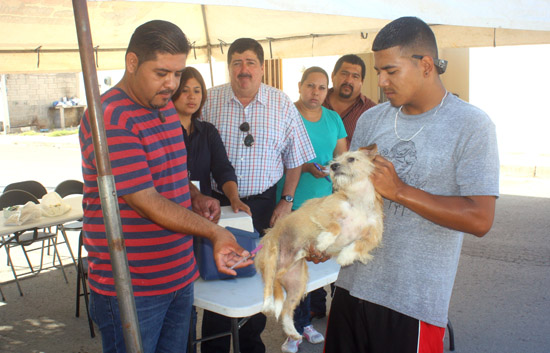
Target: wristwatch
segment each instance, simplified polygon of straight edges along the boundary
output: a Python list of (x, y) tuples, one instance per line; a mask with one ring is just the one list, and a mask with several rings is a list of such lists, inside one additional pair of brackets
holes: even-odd
[(294, 201), (294, 197), (290, 195), (283, 195), (282, 194), (281, 199), (289, 203), (292, 203)]

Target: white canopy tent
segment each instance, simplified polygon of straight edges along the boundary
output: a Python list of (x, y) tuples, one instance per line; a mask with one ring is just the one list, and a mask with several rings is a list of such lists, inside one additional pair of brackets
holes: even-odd
[(78, 26), (83, 62), (81, 67), (71, 0), (30, 0), (26, 2), (7, 0), (0, 7), (0, 73), (50, 71), (79, 71), (83, 68), (92, 123), (93, 137), (99, 173), (98, 181), (108, 237), (127, 350), (131, 352), (141, 351), (141, 342), (125, 251), (122, 238), (122, 230), (116, 204), (116, 191), (109, 161), (98, 90), (96, 73), (91, 56), (92, 41), (95, 48), (97, 69), (112, 69), (122, 67), (125, 48), (132, 32), (138, 25), (152, 19), (162, 19), (174, 22), (182, 28), (196, 48), (190, 61), (205, 62), (211, 57), (223, 59), (223, 43), (230, 43), (238, 37), (251, 37), (266, 42), (268, 57), (293, 57), (368, 52), (374, 34), (388, 21), (404, 15), (417, 15), (433, 25), (441, 47), (458, 47), (519, 44), (550, 43), (550, 19), (546, 18), (550, 5), (547, 0), (535, 0), (518, 4), (511, 0), (503, 0), (496, 9), (483, 0), (464, 0), (458, 5), (449, 0), (396, 0), (383, 3), (364, 3), (360, 5), (344, 0), (334, 3), (329, 0), (303, 0), (293, 4), (289, 1), (257, 0), (252, 4), (245, 0), (234, 1), (232, 6), (223, 5), (220, 1), (209, 1), (177, 3), (163, 2), (121, 2), (117, 1), (89, 2), (85, 13), (81, 1), (79, 5), (81, 23), (84, 16), (90, 19), (89, 27)]
[[(550, 0), (504, 0), (498, 3), (491, 0), (389, 0), (384, 2), (340, 0), (303, 0), (299, 1), (243, 0), (224, 1), (216, 0), (163, 1), (88, 1), (88, 8), (98, 70), (121, 69), (124, 63), (123, 56), (130, 37), (136, 27), (149, 20), (162, 19), (174, 22), (182, 28), (195, 48), (189, 56), (189, 64), (208, 62), (209, 54), (218, 61), (224, 61), (227, 47), (233, 40), (242, 37), (252, 37), (263, 43), (267, 58), (287, 58), (369, 52), (375, 34), (383, 25), (400, 16), (415, 15), (432, 25), (441, 48), (449, 48), (550, 43)], [(68, 72), (81, 70), (72, 4), (70, 0), (31, 0), (27, 1), (7, 0), (0, 7), (0, 73)]]

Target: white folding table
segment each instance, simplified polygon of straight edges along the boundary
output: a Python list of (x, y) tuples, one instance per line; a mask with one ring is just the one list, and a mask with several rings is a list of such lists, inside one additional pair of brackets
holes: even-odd
[[(231, 318), (231, 332), (214, 336), (214, 338), (228, 335), (232, 335), (233, 352), (239, 352), (238, 329), (246, 322), (247, 318), (260, 312), (263, 306), (263, 284), (261, 276), (258, 272), (254, 277), (210, 281), (196, 280), (194, 286), (194, 305), (199, 308), (205, 309), (227, 317)], [(314, 264), (308, 261), (309, 279), (306, 291), (309, 292), (334, 282), (337, 278), (340, 266), (332, 259), (324, 263)], [(242, 212), (235, 214), (226, 207), (222, 207), (222, 214), (219, 224), (223, 226), (229, 226), (252, 231), (252, 222), (250, 217)], [(199, 339), (198, 341), (210, 340), (211, 337)]]
[[(82, 195), (74, 195), (63, 199), (64, 202), (68, 203), (71, 207), (69, 211), (61, 216), (51, 217), (42, 216), (35, 220), (19, 225), (5, 225), (6, 218), (1, 217), (0, 226), (0, 248), (14, 239), (16, 233), (31, 229), (38, 228), (40, 229), (52, 227), (69, 222), (78, 220), (83, 218)], [(17, 286), (21, 295), (22, 293), (19, 282), (16, 281)], [(63, 270), (63, 274), (66, 281), (67, 279)], [(2, 293), (2, 299), (5, 300), (5, 299)], [(6, 247), (6, 253), (8, 253), (8, 249)]]
[[(205, 309), (230, 318), (232, 331), (212, 337), (198, 339), (202, 342), (209, 339), (225, 336), (231, 334), (232, 338), (233, 352), (240, 352), (239, 345), (238, 331), (241, 326), (244, 325), (249, 317), (260, 312), (263, 305), (263, 284), (261, 276), (258, 272), (254, 277), (209, 281), (205, 281), (201, 279), (195, 281), (194, 296), (194, 305), (199, 308)], [(324, 263), (314, 264), (308, 261), (309, 275), (309, 279), (307, 287), (307, 293), (336, 281), (340, 267), (332, 258)], [(239, 320), (241, 317), (246, 319)]]
[(82, 199), (82, 195), (76, 195), (74, 196), (69, 196), (63, 199), (63, 201), (69, 204), (71, 208), (68, 212), (62, 215), (54, 217), (49, 217), (43, 216), (31, 222), (25, 223), (21, 225), (5, 225), (6, 218), (2, 217), (0, 223), (0, 236), (8, 235), (29, 229), (38, 228), (46, 228), (81, 219), (83, 216)]

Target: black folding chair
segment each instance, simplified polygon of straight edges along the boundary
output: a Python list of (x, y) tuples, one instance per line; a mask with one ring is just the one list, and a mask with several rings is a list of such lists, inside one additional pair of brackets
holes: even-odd
[[(37, 181), (33, 180), (26, 180), (28, 181), (17, 182), (9, 184), (4, 188), (4, 192), (12, 190), (21, 190), (26, 191), (30, 193), (40, 200), (44, 195), (48, 193), (48, 192), (44, 185)], [(50, 253), (50, 243), (48, 240), (48, 245), (47, 252), (48, 256)], [(52, 231), (49, 228), (48, 231)]]
[(3, 193), (12, 190), (22, 190), (26, 191), (30, 193), (36, 197), (36, 199), (40, 199), (47, 193), (47, 189), (39, 182), (34, 180), (25, 181), (13, 183), (10, 184), (5, 187)]
[[(56, 186), (54, 191), (60, 195), (63, 198), (70, 195), (83, 195), (83, 182), (76, 180), (65, 180)], [(66, 231), (80, 231), (82, 228), (82, 221), (80, 220), (58, 225), (56, 228), (56, 232), (59, 231), (62, 235), (64, 239), (64, 242), (67, 246), (75, 267), (76, 268), (78, 266), (71, 248)], [(62, 242), (57, 243), (61, 244)]]

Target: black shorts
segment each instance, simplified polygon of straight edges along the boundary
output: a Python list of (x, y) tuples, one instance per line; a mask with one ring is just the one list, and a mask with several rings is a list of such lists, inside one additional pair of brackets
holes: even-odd
[(337, 287), (331, 305), (325, 341), (324, 353), (442, 353), (445, 328), (431, 325), (385, 307), (362, 300), (351, 296), (347, 290)]

